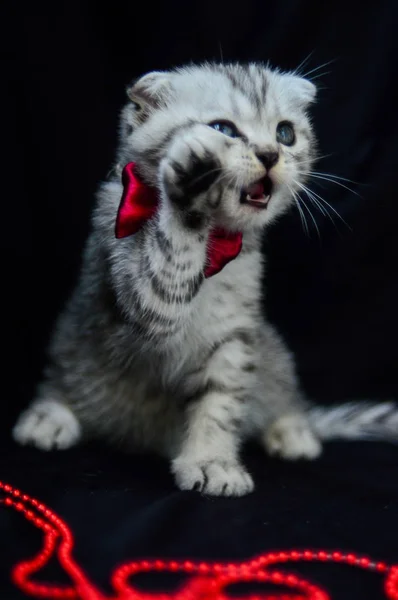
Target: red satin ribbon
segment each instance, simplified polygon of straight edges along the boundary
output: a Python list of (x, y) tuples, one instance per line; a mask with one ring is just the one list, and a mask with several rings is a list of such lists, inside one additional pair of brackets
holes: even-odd
[[(115, 230), (116, 238), (120, 239), (136, 233), (154, 216), (158, 208), (158, 198), (157, 191), (144, 183), (137, 175), (135, 168), (135, 163), (131, 162), (124, 167), (122, 175), (123, 192), (117, 215)], [(238, 256), (242, 247), (242, 232), (228, 232), (221, 228), (214, 228), (210, 233), (208, 242), (207, 261), (204, 272), (206, 278), (213, 276), (222, 270), (227, 264)]]

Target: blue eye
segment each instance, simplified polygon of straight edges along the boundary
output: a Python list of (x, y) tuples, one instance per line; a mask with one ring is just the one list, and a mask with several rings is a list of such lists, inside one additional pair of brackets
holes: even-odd
[(236, 137), (240, 137), (238, 131), (236, 127), (232, 122), (226, 121), (216, 121), (208, 124), (208, 125), (217, 131), (229, 137), (236, 138)]
[(276, 131), (276, 138), (277, 142), (287, 146), (291, 146), (295, 143), (296, 139), (294, 129), (291, 123), (287, 122), (288, 121), (283, 121), (278, 124)]

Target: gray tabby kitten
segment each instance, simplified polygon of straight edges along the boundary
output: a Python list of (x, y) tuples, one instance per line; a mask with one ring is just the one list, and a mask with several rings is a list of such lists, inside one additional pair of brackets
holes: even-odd
[[(315, 458), (321, 453), (320, 437), (363, 437), (362, 423), (368, 424), (391, 410), (389, 403), (365, 409), (308, 409), (301, 398), (292, 357), (273, 326), (267, 322), (260, 308), (260, 282), (264, 265), (259, 244), (264, 228), (289, 208), (315, 157), (315, 140), (307, 112), (317, 93), (313, 83), (294, 74), (284, 74), (257, 64), (193, 66), (169, 72), (156, 72), (146, 75), (127, 90), (130, 101), (122, 111), (120, 143), (113, 177), (101, 185), (79, 283), (57, 326), (50, 349), (50, 362), (36, 399), (20, 417), (12, 433), (18, 442), (47, 450), (69, 448), (83, 438), (101, 437), (134, 450), (156, 451), (169, 458), (177, 485), (184, 490), (198, 489), (206, 494), (240, 496), (253, 490), (253, 480), (238, 458), (242, 441), (255, 437), (268, 453), (288, 459)], [(136, 235), (119, 240), (114, 236), (115, 219), (122, 192), (120, 173), (125, 164), (134, 160), (144, 181), (159, 191), (159, 212)], [(243, 248), (239, 256), (214, 277), (204, 278), (209, 233), (214, 225), (243, 233)]]

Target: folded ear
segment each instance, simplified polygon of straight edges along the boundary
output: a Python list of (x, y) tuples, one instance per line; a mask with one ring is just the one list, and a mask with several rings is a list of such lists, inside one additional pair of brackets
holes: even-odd
[(170, 99), (172, 74), (167, 72), (159, 72), (155, 71), (147, 74), (137, 80), (127, 88), (127, 94), (130, 100), (146, 112), (167, 104), (167, 100)]
[(289, 90), (292, 96), (296, 99), (294, 100), (303, 106), (307, 106), (315, 101), (317, 91), (315, 86), (312, 82), (307, 79), (294, 75), (286, 75), (286, 79), (285, 81), (289, 86)]

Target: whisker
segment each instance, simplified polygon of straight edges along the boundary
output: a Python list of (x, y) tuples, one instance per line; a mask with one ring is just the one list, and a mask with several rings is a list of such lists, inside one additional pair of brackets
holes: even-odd
[(325, 67), (337, 61), (337, 58), (334, 58), (329, 61), (322, 64), (309, 71), (302, 75), (302, 77), (306, 78), (313, 73), (318, 71), (324, 67)]
[(311, 190), (304, 185), (297, 181), (295, 181), (296, 185), (297, 185), (306, 193), (309, 198), (315, 205), (321, 213), (322, 215), (326, 216), (329, 214), (326, 210), (322, 205), (317, 199), (315, 195), (313, 195)]
[(305, 207), (311, 218), (317, 231), (319, 239), (321, 239), (320, 233), (317, 222), (308, 206), (303, 198), (299, 196), (299, 198), (302, 202), (304, 207)]
[(293, 197), (296, 206), (299, 212), (301, 223), (304, 231), (307, 236), (308, 238), (309, 236), (309, 231), (308, 226), (305, 215), (301, 207), (299, 202), (297, 193), (287, 184), (287, 186)]
[(300, 71), (306, 64), (314, 53), (315, 50), (312, 50), (301, 62), (296, 69), (294, 69), (293, 73), (298, 75), (301, 76)]
[[(296, 164), (302, 164), (310, 162), (311, 164), (314, 162), (312, 158), (309, 157), (305, 159), (301, 160), (297, 160), (295, 158), (295, 157), (294, 153), (287, 151), (288, 156), (296, 160), (296, 162)], [(322, 155), (317, 157), (315, 162), (318, 162), (326, 158), (328, 158), (333, 156), (337, 153), (330, 153), (328, 154)]]
[(307, 195), (311, 202), (313, 202), (316, 207), (321, 213), (323, 216), (328, 217), (336, 228), (337, 229), (336, 223), (335, 222), (333, 218), (329, 212), (321, 203), (310, 191), (311, 190), (305, 189), (303, 187), (303, 190)]
[(305, 175), (312, 178), (327, 181), (333, 183), (342, 187), (346, 189), (357, 196), (362, 199), (362, 196), (357, 192), (348, 186), (347, 186), (339, 180), (345, 181), (351, 183), (355, 185), (361, 185), (354, 181), (341, 177), (330, 174), (319, 174), (316, 172), (311, 171), (299, 171), (298, 173), (301, 175)]
[(307, 195), (310, 199), (315, 205), (321, 213), (323, 216), (327, 216), (330, 217), (330, 216), (327, 210), (322, 205), (318, 199), (313, 194), (308, 191), (306, 191)]
[(351, 188), (341, 182), (326, 176), (325, 176), (310, 174), (310, 176), (319, 179), (331, 182), (342, 187), (347, 190), (354, 194), (360, 198), (362, 198), (362, 196), (357, 192)]
[(316, 176), (325, 176), (337, 179), (351, 183), (355, 185), (361, 185), (357, 182), (340, 176), (334, 174), (319, 172), (313, 171), (309, 171), (310, 174)]
[[(222, 171), (222, 169), (221, 167), (217, 167), (206, 172), (199, 176), (191, 182), (191, 185), (193, 185), (199, 182), (204, 178), (211, 174)], [(216, 182), (219, 182), (220, 180), (221, 179), (217, 179)]]
[(240, 190), (242, 186), (243, 185), (238, 185), (239, 183), (239, 178), (237, 173), (226, 172), (218, 181), (218, 182), (227, 180), (226, 182), (228, 186), (233, 184), (233, 189), (234, 193), (239, 193), (240, 195)]
[(303, 228), (307, 237), (310, 237), (309, 230), (307, 222), (306, 217), (300, 205), (300, 202), (298, 198), (294, 196), (294, 200), (297, 208), (299, 212), (300, 217)]
[(223, 52), (222, 49), (221, 42), (219, 39), (219, 49), (220, 53), (221, 63), (224, 64)]
[[(310, 79), (310, 81), (313, 81), (330, 74), (333, 72), (331, 71), (325, 71), (323, 72), (315, 75), (307, 79)], [(317, 85), (318, 89), (323, 89), (318, 86)]]
[(305, 192), (313, 195), (321, 202), (323, 203), (331, 209), (336, 215), (345, 225), (351, 232), (353, 230), (352, 229), (335, 208), (322, 197), (318, 194), (312, 190), (311, 190), (306, 186), (297, 182), (296, 182)]

